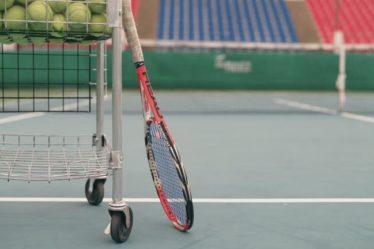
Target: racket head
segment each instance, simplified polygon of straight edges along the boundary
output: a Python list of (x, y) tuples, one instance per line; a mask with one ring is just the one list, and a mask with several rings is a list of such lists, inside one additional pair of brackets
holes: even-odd
[(146, 136), (145, 140), (149, 164), (154, 184), (162, 206), (169, 219), (178, 230), (183, 231), (187, 231), (192, 227), (193, 221), (193, 206), (191, 192), (188, 183), (187, 177), (177, 149), (164, 125), (152, 119), (146, 122)]

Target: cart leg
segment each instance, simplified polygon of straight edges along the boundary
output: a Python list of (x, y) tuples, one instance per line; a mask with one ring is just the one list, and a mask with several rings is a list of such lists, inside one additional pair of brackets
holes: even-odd
[(109, 212), (111, 216), (110, 233), (113, 240), (118, 243), (121, 243), (127, 240), (131, 232), (133, 220), (132, 210), (123, 200), (123, 186), (122, 182), (123, 176), (123, 168), (122, 170), (123, 158), (122, 147), (123, 143), (122, 132), (123, 128), (122, 123), (122, 45), (123, 47), (122, 38), (122, 27), (113, 27), (113, 62), (112, 71), (113, 75), (112, 90), (112, 108), (113, 112), (112, 123), (113, 144), (112, 153), (113, 177), (113, 192), (112, 201), (109, 205)]
[(97, 70), (96, 74), (97, 79), (96, 88), (96, 96), (97, 100), (96, 105), (96, 141), (96, 148), (102, 150), (105, 145), (104, 134), (104, 113), (105, 109), (104, 106), (105, 84), (105, 73), (106, 75), (105, 66), (105, 43), (101, 40), (97, 45)]
[[(97, 47), (97, 52), (96, 85), (96, 134), (94, 137), (94, 141), (98, 156), (101, 155), (104, 148), (106, 144), (104, 133), (104, 96), (105, 92), (104, 88), (105, 74), (105, 42), (98, 42)], [(100, 204), (103, 200), (104, 196), (104, 185), (106, 181), (106, 176), (98, 178), (93, 178), (87, 179), (85, 186), (85, 195), (87, 199), (88, 203), (95, 206)]]

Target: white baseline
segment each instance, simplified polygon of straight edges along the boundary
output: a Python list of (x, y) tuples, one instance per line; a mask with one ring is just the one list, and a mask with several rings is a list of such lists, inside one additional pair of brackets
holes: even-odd
[(281, 105), (292, 107), (298, 109), (314, 112), (332, 115), (338, 115), (343, 118), (374, 124), (374, 117), (366, 116), (352, 113), (348, 112), (342, 112), (340, 113), (333, 109), (331, 109), (319, 106), (313, 105), (308, 104), (294, 101), (285, 99), (281, 99), (277, 98), (278, 99), (274, 99), (274, 103)]
[[(1, 118), (0, 121), (0, 125), (1, 125), (14, 122), (26, 120), (40, 117), (44, 116), (48, 114), (47, 112), (31, 112), (33, 113), (29, 113), (14, 115), (9, 117)], [(70, 103), (72, 104), (67, 104), (64, 106), (64, 110), (66, 111), (70, 111), (75, 109), (77, 106), (77, 104), (75, 103)], [(83, 101), (78, 105), (81, 107), (87, 106), (89, 105), (89, 101)], [(59, 107), (55, 107), (51, 109), (51, 111), (55, 111), (62, 110), (63, 107), (61, 106)], [(97, 101), (94, 99), (92, 99), (91, 103), (93, 104)]]

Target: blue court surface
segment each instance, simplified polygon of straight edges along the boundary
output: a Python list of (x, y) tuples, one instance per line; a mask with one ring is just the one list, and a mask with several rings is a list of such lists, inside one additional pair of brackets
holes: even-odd
[[(335, 93), (215, 91), (156, 91), (157, 98), (177, 142), (186, 167), (195, 203), (195, 224), (188, 233), (179, 232), (172, 227), (157, 200), (145, 155), (143, 123), (139, 94), (135, 91), (124, 91), (124, 189), (125, 197), (134, 212), (134, 227), (129, 240), (123, 244), (116, 244), (103, 232), (109, 221), (107, 203), (111, 197), (111, 180), (107, 180), (105, 202), (95, 208), (86, 203), (84, 196), (84, 180), (61, 182), (0, 182), (0, 248), (26, 248), (30, 249), (71, 248), (174, 248), (241, 248), (310, 249), (315, 248), (332, 249), (373, 248), (374, 242), (374, 94), (362, 93), (349, 93), (346, 112), (336, 113), (337, 98)], [(75, 135), (95, 133), (95, 110), (91, 113), (9, 113), (0, 115), (1, 133)], [(111, 100), (109, 95), (105, 117), (105, 133), (111, 138)]]

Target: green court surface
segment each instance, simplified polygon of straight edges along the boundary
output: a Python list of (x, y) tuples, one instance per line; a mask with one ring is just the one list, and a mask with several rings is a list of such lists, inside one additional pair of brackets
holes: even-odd
[[(374, 242), (374, 131), (374, 93), (349, 93), (346, 113), (336, 113), (337, 98), (335, 93), (275, 92), (166, 91), (156, 92), (159, 102), (180, 149), (187, 171), (195, 203), (195, 224), (188, 233), (177, 232), (168, 222), (159, 203), (153, 201), (156, 196), (147, 163), (143, 141), (143, 121), (138, 91), (124, 92), (124, 150), (125, 154), (124, 193), (134, 211), (134, 228), (128, 241), (123, 244), (116, 244), (103, 232), (109, 220), (106, 202), (95, 208), (84, 202), (84, 180), (50, 183), (0, 182), (0, 248), (120, 248), (247, 248), (304, 249), (315, 248), (332, 249), (373, 248)], [(18, 121), (3, 121), (12, 116), (25, 115), (17, 113), (0, 115), (1, 133), (22, 134), (47, 134), (70, 135), (90, 134), (95, 132), (95, 113), (50, 113), (37, 116), (19, 116)], [(107, 136), (111, 136), (111, 105), (109, 96), (105, 118)], [(111, 180), (106, 183), (106, 198), (111, 198)], [(144, 200), (138, 198), (153, 198)]]

